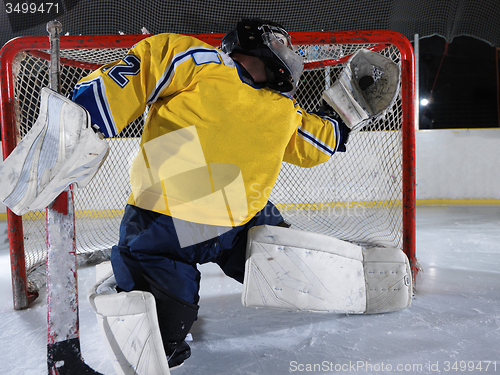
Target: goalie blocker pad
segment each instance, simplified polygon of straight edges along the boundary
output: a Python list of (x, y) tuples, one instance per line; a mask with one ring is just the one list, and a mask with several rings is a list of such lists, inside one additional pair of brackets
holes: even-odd
[(359, 49), (349, 60), (335, 83), (323, 93), (323, 98), (339, 115), (346, 124), (352, 130), (358, 129), (364, 125), (366, 120), (372, 119), (377, 120), (389, 108), (393, 106), (398, 95), (400, 84), (400, 69), (397, 64), (378, 53), (363, 49)]
[(31, 129), (6, 159), (0, 165), (0, 200), (16, 214), (21, 215), (29, 211), (40, 210), (45, 208), (49, 204), (71, 183), (75, 183), (80, 188), (85, 187), (95, 174), (107, 156), (109, 149), (107, 142), (99, 137), (94, 131), (91, 126), (90, 116), (84, 108), (52, 90), (48, 88), (42, 88), (41, 93), (39, 116)]
[(401, 250), (392, 248), (372, 248), (368, 249), (328, 236), (305, 231), (269, 226), (252, 227), (249, 232), (242, 300), (243, 305), (249, 307), (265, 307), (285, 310), (360, 314), (365, 313), (379, 313), (402, 310), (410, 306), (412, 297), (412, 279), (410, 265), (407, 257)]
[(169, 375), (170, 371), (159, 328), (155, 299), (151, 293), (142, 291), (121, 292), (117, 293), (115, 280), (111, 268), (110, 262), (105, 262), (97, 267), (97, 282), (88, 293), (88, 299), (97, 317), (101, 332), (109, 352), (111, 354), (113, 367), (118, 375)]

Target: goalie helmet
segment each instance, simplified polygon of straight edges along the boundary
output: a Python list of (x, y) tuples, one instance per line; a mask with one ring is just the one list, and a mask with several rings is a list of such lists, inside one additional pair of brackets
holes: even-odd
[(234, 52), (257, 57), (264, 62), (267, 80), (265, 85), (274, 90), (292, 95), (296, 91), (303, 68), (303, 61), (302, 57), (295, 53), (290, 36), (286, 30), (280, 25), (274, 22), (257, 19), (243, 19), (238, 22), (236, 27), (226, 34), (221, 41), (221, 48), (223, 52), (230, 54)]

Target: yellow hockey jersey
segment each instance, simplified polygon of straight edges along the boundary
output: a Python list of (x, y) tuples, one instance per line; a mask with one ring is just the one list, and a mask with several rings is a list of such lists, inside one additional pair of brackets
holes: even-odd
[(141, 140), (140, 149), (132, 163), (130, 180), (132, 191), (127, 203), (180, 219), (198, 223), (222, 226), (243, 225), (265, 206), (277, 178), (283, 161), (306, 167), (312, 167), (327, 160), (342, 143), (338, 122), (328, 117), (304, 112), (292, 98), (265, 87), (257, 86), (243, 77), (240, 66), (220, 50), (193, 37), (174, 34), (161, 34), (144, 39), (136, 44), (121, 61), (106, 65), (81, 80), (75, 88), (73, 100), (88, 109), (94, 122), (107, 137), (113, 137), (148, 108), (148, 113)]

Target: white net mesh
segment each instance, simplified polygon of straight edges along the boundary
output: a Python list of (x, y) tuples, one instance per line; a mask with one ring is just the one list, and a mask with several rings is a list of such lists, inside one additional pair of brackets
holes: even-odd
[[(296, 228), (322, 233), (368, 246), (380, 245), (402, 248), (402, 229), (403, 225), (402, 204), (403, 177), (402, 168), (402, 104), (399, 98), (384, 118), (364, 129), (351, 135), (346, 153), (338, 153), (327, 162), (317, 167), (306, 169), (284, 163), (277, 183), (270, 197), (289, 222)], [(111, 147), (110, 155), (96, 176), (84, 190), (75, 190), (76, 232), (76, 244), (78, 253), (85, 253), (107, 249), (117, 243), (119, 226), (125, 203), (130, 193), (128, 172), (131, 160), (137, 151), (143, 124), (143, 116), (127, 126), (116, 138), (108, 140)], [(44, 57), (45, 51), (22, 52), (15, 57), (14, 82), (16, 125), (19, 137), (24, 136), (38, 116), (39, 90), (48, 84), (48, 63)], [(61, 50), (62, 66), (62, 93), (67, 96), (79, 79), (92, 70), (73, 66), (75, 61), (101, 64), (120, 59), (127, 49), (99, 49)], [(305, 71), (296, 98), (305, 110), (314, 111), (318, 109), (322, 92), (334, 82), (344, 65), (340, 64)], [(45, 212), (34, 212), (23, 216), (24, 243), (26, 259), (26, 266), (28, 270), (45, 261)], [(304, 56), (307, 62), (342, 58), (351, 54), (360, 48), (368, 48), (374, 44), (357, 45), (353, 44), (323, 45), (311, 40), (310, 44), (298, 46), (298, 52)], [(390, 46), (379, 52), (396, 62), (401, 59), (397, 47)]]

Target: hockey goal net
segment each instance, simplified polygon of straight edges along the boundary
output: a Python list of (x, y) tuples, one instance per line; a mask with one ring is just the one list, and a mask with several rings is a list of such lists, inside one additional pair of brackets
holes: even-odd
[[(293, 39), (305, 61), (305, 70), (296, 97), (303, 109), (310, 111), (318, 110), (322, 93), (336, 78), (350, 56), (360, 48), (373, 49), (396, 62), (401, 66), (402, 82), (399, 98), (383, 119), (351, 135), (346, 153), (337, 153), (328, 162), (313, 168), (305, 169), (284, 163), (277, 183), (270, 197), (293, 227), (325, 234), (366, 246), (387, 246), (401, 248), (409, 256), (415, 275), (416, 269), (415, 249), (414, 134), (414, 93), (413, 50), (407, 39), (397, 33), (380, 31), (350, 31), (346, 32), (292, 32)], [(118, 230), (125, 202), (130, 193), (128, 173), (131, 161), (137, 151), (144, 121), (143, 115), (126, 127), (117, 137), (108, 140), (111, 147), (110, 155), (96, 176), (84, 190), (75, 190), (76, 243), (77, 251), (84, 259), (105, 256), (118, 239)], [(40, 88), (48, 86), (49, 74), (49, 42), (47, 37), (21, 37), (8, 42), (0, 52), (1, 74), (1, 116), (3, 156), (7, 156), (36, 120), (38, 113)], [(36, 271), (37, 267), (43, 269), (46, 257), (46, 236), (45, 211), (33, 212), (19, 217), (7, 210), (8, 230), (11, 253), (14, 305), (15, 309), (24, 308), (35, 298), (44, 280)], [(120, 59), (132, 45), (147, 36), (143, 35), (111, 36), (62, 36), (60, 41), (61, 55), (61, 85), (63, 95), (69, 95), (78, 80), (103, 64)], [(222, 34), (197, 34), (196, 36), (215, 46), (219, 45)]]

